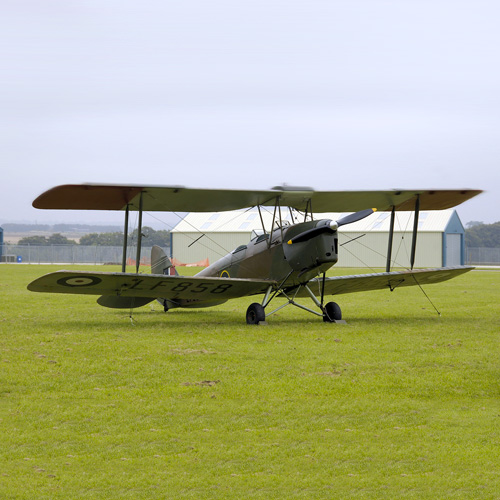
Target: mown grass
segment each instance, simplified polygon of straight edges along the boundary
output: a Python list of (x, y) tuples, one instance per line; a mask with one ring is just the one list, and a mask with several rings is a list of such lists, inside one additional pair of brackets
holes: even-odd
[(339, 296), (347, 325), (330, 325), (296, 308), (286, 308), (268, 320), (268, 326), (246, 326), (243, 315), (251, 299), (238, 299), (213, 309), (164, 313), (158, 303), (132, 312), (99, 308), (94, 297), (29, 293), (25, 284), (56, 266), (1, 265), (0, 270), (0, 429), (0, 499), (201, 498), (205, 499), (244, 498), (316, 499), (385, 498), (500, 498), (499, 305), (500, 271), (476, 271), (426, 290), (443, 315), (439, 318), (418, 288)]

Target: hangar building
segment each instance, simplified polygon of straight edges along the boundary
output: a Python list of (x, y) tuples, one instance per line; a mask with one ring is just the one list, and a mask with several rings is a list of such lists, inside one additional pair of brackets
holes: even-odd
[[(262, 227), (258, 209), (251, 210), (213, 213), (189, 213), (172, 231), (172, 256), (182, 262), (188, 263), (200, 261), (208, 257), (211, 264), (240, 245), (246, 244), (254, 237), (262, 232)], [(450, 209), (439, 211), (423, 211), (419, 213), (418, 232), (415, 267), (439, 267), (463, 265), (465, 260), (464, 228), (455, 210)], [(390, 212), (377, 212), (362, 220), (342, 227), (339, 231), (339, 260), (336, 266), (345, 267), (354, 267), (385, 268), (388, 246), (390, 223)], [(414, 212), (396, 212), (392, 252), (393, 268), (409, 268)], [(273, 216), (272, 209), (261, 209), (266, 231), (271, 227)], [(324, 219), (337, 220), (348, 214), (340, 213), (315, 214), (315, 220)], [(286, 224), (291, 222), (291, 215), (286, 208), (281, 215)]]

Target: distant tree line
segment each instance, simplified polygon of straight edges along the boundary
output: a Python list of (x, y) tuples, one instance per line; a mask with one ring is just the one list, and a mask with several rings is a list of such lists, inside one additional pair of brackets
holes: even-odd
[[(123, 243), (123, 232), (109, 232), (107, 233), (93, 233), (82, 236), (78, 243), (83, 246), (121, 246)], [(71, 240), (59, 233), (55, 233), (48, 237), (42, 236), (31, 236), (20, 239), (18, 243), (20, 245), (46, 246), (53, 245), (74, 245), (78, 244), (75, 240)], [(155, 230), (145, 225), (142, 229), (143, 238), (141, 243), (145, 246), (150, 246), (157, 245), (164, 247), (170, 245), (170, 232), (166, 230)], [(128, 239), (129, 243), (136, 242), (138, 233), (135, 230), (129, 234)]]
[[(123, 232), (114, 232), (112, 233), (94, 233), (88, 234), (80, 238), (80, 245), (95, 246), (121, 246), (123, 243)], [(170, 245), (170, 232), (166, 230), (155, 230), (145, 225), (142, 229), (143, 240), (142, 241), (143, 245), (148, 246), (158, 245), (162, 247)], [(130, 243), (137, 241), (138, 234), (137, 229), (127, 235)]]
[(478, 221), (472, 221), (466, 224), (467, 227), (465, 233), (465, 242), (467, 247), (499, 248), (500, 248), (500, 221), (488, 225)]
[[(466, 224), (465, 239), (466, 246), (471, 247), (500, 248), (500, 221), (492, 224), (487, 224), (477, 221), (472, 221)], [(86, 234), (80, 238), (79, 245), (90, 246), (121, 246), (123, 243), (123, 232), (103, 232)], [(51, 245), (74, 245), (78, 244), (75, 240), (68, 239), (60, 233), (55, 233), (48, 237), (42, 236), (31, 236), (20, 239), (18, 245), (36, 245), (40, 246)], [(143, 245), (148, 246), (158, 245), (164, 247), (170, 245), (170, 232), (166, 230), (155, 230), (150, 227), (146, 226), (142, 228), (143, 238)], [(129, 243), (137, 242), (137, 230), (134, 230), (129, 236)]]
[(41, 246), (56, 245), (73, 244), (77, 244), (75, 240), (70, 240), (64, 236), (59, 233), (55, 233), (48, 237), (35, 235), (35, 236), (24, 237), (18, 241), (18, 245), (26, 245)]

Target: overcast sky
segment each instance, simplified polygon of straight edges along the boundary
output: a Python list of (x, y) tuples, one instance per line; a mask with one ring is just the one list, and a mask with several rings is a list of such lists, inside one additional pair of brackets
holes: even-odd
[(500, 28), (500, 2), (496, 0), (236, 0), (142, 0), (0, 0), (0, 152), (1, 172), (0, 221), (122, 222), (122, 213), (42, 211), (31, 208), (32, 200), (44, 190), (59, 184), (88, 182), (181, 185), (192, 187), (266, 189), (279, 184), (310, 186), (319, 190), (418, 188), (478, 188), (488, 192), (457, 208), (463, 222), (478, 220), (490, 223), (500, 220)]

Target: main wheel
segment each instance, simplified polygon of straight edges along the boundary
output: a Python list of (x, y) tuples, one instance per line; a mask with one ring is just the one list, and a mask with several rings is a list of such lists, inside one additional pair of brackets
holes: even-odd
[(257, 324), (260, 322), (265, 320), (265, 312), (264, 308), (261, 304), (257, 303), (252, 303), (248, 308), (246, 314), (246, 320), (247, 324)]
[(342, 318), (341, 308), (340, 307), (337, 303), (333, 302), (330, 302), (325, 305), (324, 310), (323, 321), (326, 322), (333, 322), (337, 320), (341, 320)]

